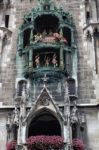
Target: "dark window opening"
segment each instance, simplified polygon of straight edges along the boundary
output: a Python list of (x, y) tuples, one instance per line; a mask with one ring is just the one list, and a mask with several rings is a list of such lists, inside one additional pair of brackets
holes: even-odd
[(24, 47), (28, 46), (30, 43), (30, 34), (31, 30), (30, 29), (26, 29), (24, 32), (24, 39), (23, 44), (24, 42)]
[(78, 125), (79, 124), (75, 123), (72, 125), (72, 139), (77, 138), (78, 134)]
[(66, 39), (68, 47), (69, 46), (71, 46), (71, 30), (68, 28), (63, 28), (63, 37)]
[(47, 49), (41, 49), (34, 51), (33, 58), (34, 62), (33, 63), (34, 65), (33, 66), (34, 68), (45, 67), (54, 67), (54, 68), (59, 66), (59, 51), (55, 50), (57, 49), (45, 48)]
[(50, 34), (50, 32), (54, 33), (57, 32), (58, 27), (59, 25), (59, 21), (57, 17), (56, 16), (48, 15), (44, 15), (37, 17), (35, 20), (35, 28), (39, 34), (40, 33), (46, 32), (46, 34)]
[(34, 118), (30, 124), (28, 132), (28, 137), (38, 135), (61, 135), (61, 129), (60, 125), (58, 121), (53, 115), (46, 111), (43, 112), (39, 114)]
[(28, 18), (28, 22), (31, 22), (31, 18)]
[(65, 15), (62, 17), (64, 21), (65, 19), (66, 21), (67, 17)]
[(91, 16), (90, 6), (89, 1), (86, 1), (85, 6), (85, 11), (86, 23), (89, 23)]
[(15, 124), (12, 125), (13, 136), (14, 140), (17, 140), (18, 126)]
[(9, 15), (5, 15), (5, 27), (8, 28), (9, 24)]
[(95, 1), (96, 8), (97, 20), (99, 19), (99, 11), (98, 0)]
[(86, 19), (89, 20), (90, 18), (90, 12), (88, 12), (90, 11), (86, 12)]
[(86, 0), (85, 3), (85, 13), (86, 23), (89, 23), (91, 16), (91, 12), (89, 0)]

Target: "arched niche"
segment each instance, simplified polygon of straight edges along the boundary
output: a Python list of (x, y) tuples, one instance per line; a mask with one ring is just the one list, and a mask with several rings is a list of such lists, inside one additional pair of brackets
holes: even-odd
[(35, 21), (34, 22), (34, 30), (35, 28), (37, 32), (40, 33), (46, 32), (46, 34), (50, 34), (50, 32), (54, 32), (53, 33), (57, 32), (57, 29), (59, 25), (59, 20), (55, 15), (47, 14), (43, 14), (43, 15), (36, 17)]
[(95, 28), (94, 31), (94, 37), (97, 37), (95, 38), (99, 37), (99, 29), (97, 28)]
[(68, 85), (69, 95), (71, 96), (76, 94), (76, 90), (74, 89), (76, 89), (75, 84), (75, 80), (73, 78), (69, 78), (67, 79)]
[(63, 27), (63, 37), (66, 39), (68, 47), (69, 46), (71, 46), (71, 29), (67, 27)]
[(53, 113), (47, 109), (41, 109), (43, 110), (39, 111), (34, 115), (33, 116), (28, 126), (27, 131), (27, 137), (38, 135), (61, 135), (61, 127), (60, 123), (58, 119), (54, 114), (55, 113)]
[(20, 80), (17, 85), (17, 96), (22, 96), (22, 91), (25, 90), (26, 90), (27, 82), (26, 80)]
[(73, 125), (72, 123), (72, 139), (74, 139), (78, 137), (78, 130), (79, 128), (78, 123), (74, 123)]

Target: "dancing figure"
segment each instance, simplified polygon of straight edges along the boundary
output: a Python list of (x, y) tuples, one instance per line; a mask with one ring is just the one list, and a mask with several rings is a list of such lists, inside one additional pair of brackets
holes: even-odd
[(45, 57), (45, 66), (48, 67), (49, 65), (50, 60), (49, 57)]
[(40, 59), (39, 55), (37, 55), (35, 57), (35, 61), (36, 67), (37, 69), (40, 65)]
[(58, 66), (57, 61), (57, 57), (55, 53), (53, 56), (52, 63), (54, 67), (54, 68)]

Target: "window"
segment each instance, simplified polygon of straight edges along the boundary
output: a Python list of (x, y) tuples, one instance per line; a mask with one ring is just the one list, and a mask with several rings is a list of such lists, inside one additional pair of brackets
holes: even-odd
[(97, 21), (99, 18), (99, 1), (97, 0), (96, 1), (96, 9), (97, 17)]
[(9, 26), (9, 15), (5, 15), (5, 27), (8, 28)]
[(89, 21), (91, 17), (90, 7), (89, 0), (86, 0), (85, 3), (85, 11), (86, 23), (89, 23)]
[(96, 70), (96, 74), (99, 73), (98, 67), (99, 63), (98, 61), (98, 57), (99, 43), (99, 32), (97, 28), (94, 30), (94, 44), (95, 58), (95, 62)]

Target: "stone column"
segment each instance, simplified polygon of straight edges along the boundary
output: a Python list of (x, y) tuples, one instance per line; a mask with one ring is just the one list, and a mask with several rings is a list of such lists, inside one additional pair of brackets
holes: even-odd
[(33, 42), (33, 29), (31, 27), (30, 38), (30, 44), (34, 43)]
[(93, 67), (96, 73), (97, 69), (96, 56), (97, 58), (96, 54), (95, 43), (94, 35), (92, 35), (92, 46), (90, 50), (91, 52), (92, 50), (92, 57), (93, 55), (92, 59), (93, 63)]
[(71, 135), (70, 131), (71, 133), (70, 125), (71, 127), (70, 122), (70, 101), (68, 91), (68, 86), (67, 81), (64, 86), (65, 90), (65, 94), (64, 99), (65, 102), (64, 107), (64, 113), (66, 120), (66, 126), (64, 126), (64, 133), (65, 131), (64, 136), (66, 141), (66, 145), (65, 150), (70, 150), (71, 144), (70, 146), (71, 142)]
[(29, 51), (29, 70), (31, 73), (33, 66), (33, 50), (31, 48)]
[(61, 46), (60, 51), (60, 67), (63, 71), (64, 68), (63, 57), (63, 46)]

